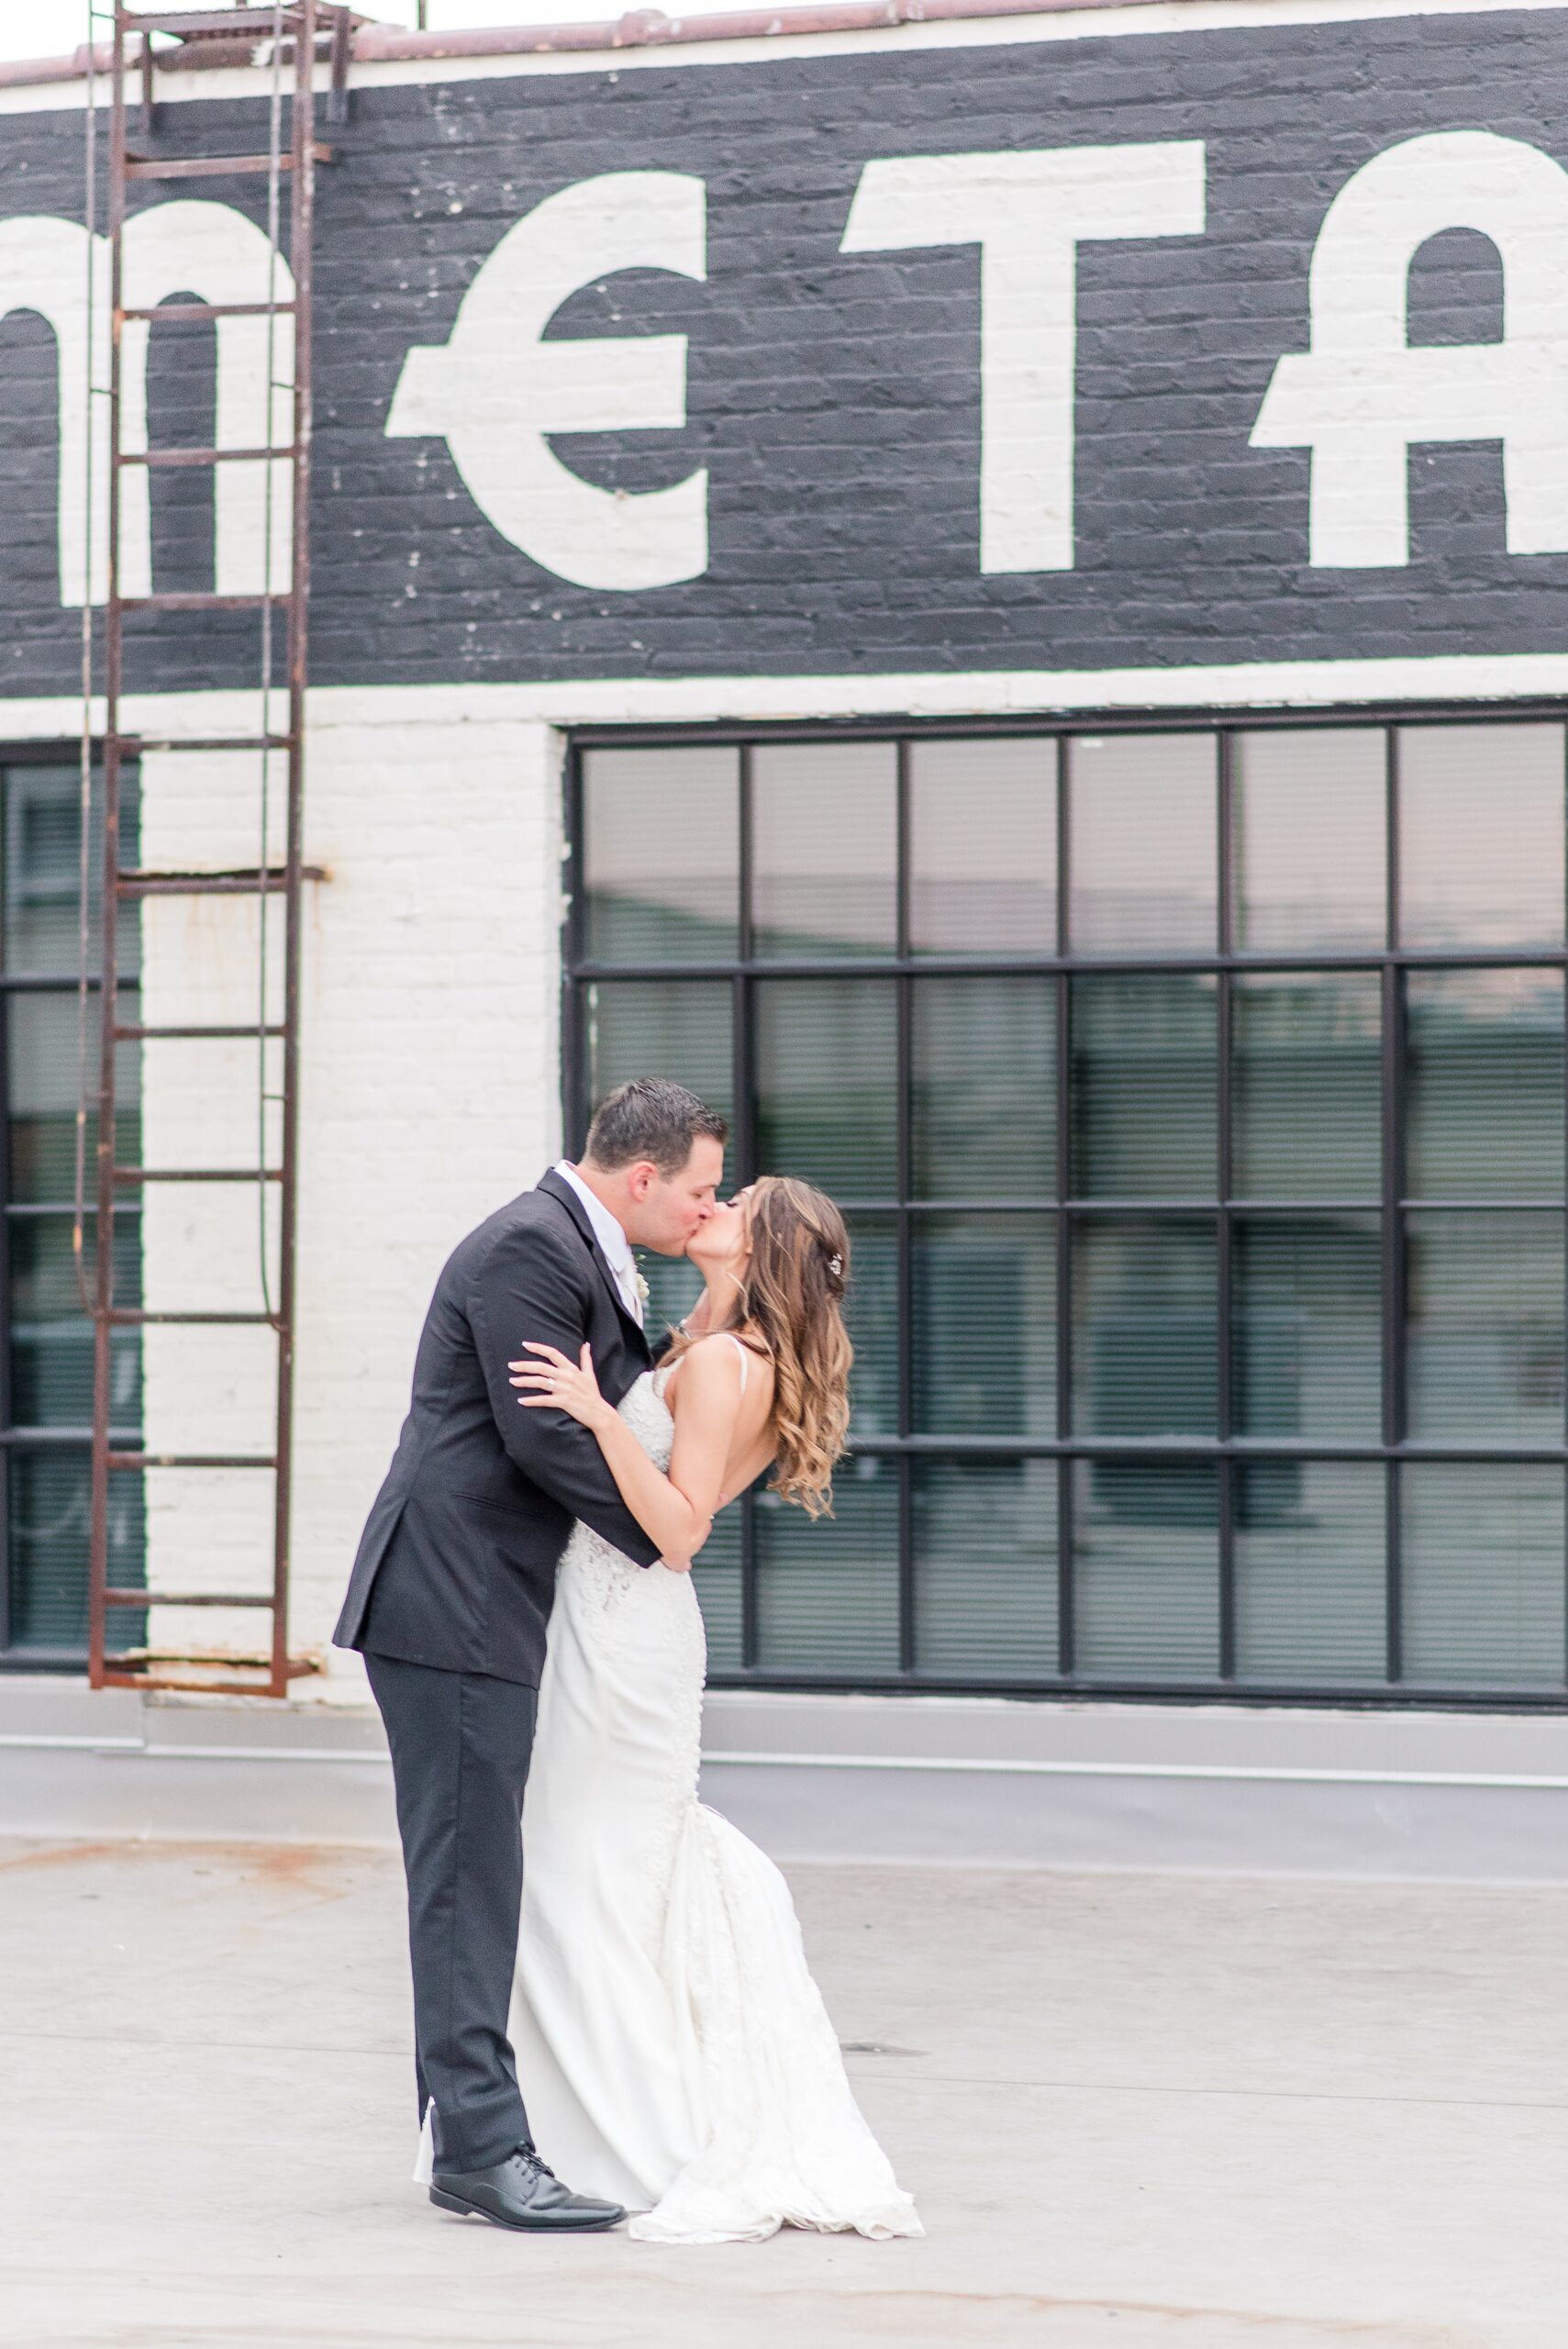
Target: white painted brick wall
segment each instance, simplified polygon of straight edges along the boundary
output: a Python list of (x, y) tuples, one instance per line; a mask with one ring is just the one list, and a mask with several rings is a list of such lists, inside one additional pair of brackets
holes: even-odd
[[(537, 719), (454, 717), (450, 696), (434, 694), (423, 722), (404, 688), (391, 711), (383, 694), (337, 695), (314, 715), (308, 748), (306, 856), (330, 877), (307, 890), (305, 964), (292, 1645), (326, 1645), (365, 1512), (384, 1470), (406, 1408), (415, 1348), (432, 1283), (450, 1248), (495, 1205), (533, 1181), (559, 1147), (558, 1035), (561, 736)], [(153, 1330), (146, 1353), (149, 1449), (271, 1450), (273, 1341), (269, 1332)], [(271, 1476), (167, 1471), (150, 1477), (149, 1566), (152, 1587), (259, 1587), (267, 1578)], [(149, 1164), (255, 1163), (257, 1048), (169, 1045), (144, 1053), (144, 1115)], [(150, 907), (143, 938), (148, 1019), (254, 1017), (259, 945), (253, 905), (174, 902)], [(259, 1245), (253, 1191), (153, 1187), (145, 1229), (145, 1281), (150, 1304), (259, 1301)], [(150, 758), (144, 776), (143, 856), (148, 863), (254, 863), (258, 804), (253, 779), (196, 753)], [(265, 1617), (153, 1610), (152, 1639), (253, 1642)], [(333, 1674), (355, 1687), (358, 1664), (334, 1654)]]

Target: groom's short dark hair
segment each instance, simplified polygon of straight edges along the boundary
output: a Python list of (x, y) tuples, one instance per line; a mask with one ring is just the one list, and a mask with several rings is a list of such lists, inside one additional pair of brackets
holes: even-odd
[(651, 1161), (667, 1179), (685, 1167), (696, 1139), (711, 1139), (724, 1145), (729, 1136), (727, 1121), (685, 1087), (667, 1079), (641, 1077), (626, 1082), (606, 1097), (593, 1117), (586, 1141), (584, 1159), (608, 1172), (639, 1161)]

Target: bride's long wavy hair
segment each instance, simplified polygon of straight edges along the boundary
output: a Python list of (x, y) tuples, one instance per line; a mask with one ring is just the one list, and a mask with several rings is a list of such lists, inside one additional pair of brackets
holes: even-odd
[[(832, 1200), (805, 1182), (785, 1176), (764, 1176), (750, 1186), (744, 1202), (751, 1254), (728, 1328), (770, 1356), (775, 1376), (770, 1424), (777, 1446), (771, 1488), (814, 1518), (832, 1515), (832, 1471), (843, 1450), (850, 1419), (848, 1387), (853, 1353), (841, 1311), (850, 1272), (850, 1243), (843, 1219)], [(673, 1353), (690, 1342), (677, 1338)]]

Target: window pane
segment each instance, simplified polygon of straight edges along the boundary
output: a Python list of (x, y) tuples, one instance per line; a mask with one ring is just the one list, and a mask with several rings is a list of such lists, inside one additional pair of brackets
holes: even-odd
[(1040, 1198), (1055, 1195), (1055, 1030), (1057, 981), (1045, 977), (922, 979), (913, 988), (912, 1085), (911, 1108), (914, 1193), (917, 1197)]
[(737, 952), (739, 886), (739, 751), (728, 748), (596, 751), (584, 754), (584, 863), (586, 900), (585, 952), (591, 960), (639, 962), (728, 957)]
[[(39, 1453), (13, 1450), (6, 1464), (9, 1542), (9, 1628), (12, 1650), (85, 1649), (87, 1634), (87, 1596), (90, 1525), (90, 1460), (84, 1450)], [(145, 1583), (143, 1477), (121, 1473), (110, 1479), (108, 1571), (112, 1586), (136, 1589)], [(144, 1641), (146, 1618), (137, 1609), (110, 1610), (107, 1643), (111, 1651), (124, 1651)]]
[(1232, 1406), (1235, 1432), (1250, 1436), (1269, 1435), (1378, 1442), (1381, 1431), (1381, 1270), (1378, 1219), (1369, 1215), (1295, 1222), (1274, 1218), (1238, 1218), (1232, 1234)]
[(1554, 1464), (1408, 1464), (1402, 1472), (1402, 1626), (1404, 1674), (1412, 1682), (1465, 1687), (1562, 1687), (1564, 1676), (1564, 1560), (1563, 1471)]
[(891, 742), (762, 746), (752, 753), (753, 946), (758, 956), (827, 956), (894, 952), (896, 942), (896, 751)]
[(1053, 1679), (1058, 1670), (1058, 1618), (1055, 1462), (1030, 1460), (1011, 1462), (917, 1462), (913, 1472), (917, 1669), (929, 1676), (1029, 1680)]
[(915, 1426), (921, 1432), (1055, 1435), (1055, 1219), (1030, 1215), (920, 1217), (914, 1230), (914, 1345)]
[(636, 1266), (648, 1284), (648, 1296), (644, 1305), (644, 1324), (651, 1340), (655, 1340), (682, 1319), (695, 1307), (704, 1286), (699, 1273), (686, 1259), (664, 1257), (650, 1250), (634, 1250)]
[(1073, 1188), (1079, 1197), (1212, 1197), (1217, 1190), (1216, 998), (1214, 981), (1205, 977), (1108, 976), (1072, 982), (1072, 1092)]
[(725, 1508), (716, 1520), (710, 1537), (695, 1564), (693, 1573), (705, 1628), (710, 1672), (734, 1673), (742, 1667), (741, 1519), (742, 1503)]
[[(72, 1251), (71, 1218), (23, 1216), (9, 1219), (11, 1295), (11, 1406), (13, 1425), (90, 1427), (93, 1419), (94, 1326), (82, 1306)], [(125, 1430), (140, 1425), (140, 1345), (134, 1328), (115, 1331), (112, 1345), (111, 1390), (114, 1425)], [(122, 1212), (117, 1216), (117, 1304), (134, 1307), (140, 1302), (139, 1218)], [(95, 1219), (89, 1219), (84, 1236), (86, 1278), (93, 1279)]]
[(1320, 729), (1241, 733), (1232, 738), (1231, 852), (1234, 939), (1240, 952), (1378, 949), (1386, 932), (1386, 742), (1382, 729)]
[(1385, 1542), (1385, 1472), (1380, 1464), (1329, 1462), (1250, 1462), (1237, 1464), (1234, 1497), (1236, 1661), (1239, 1677), (1262, 1682), (1340, 1683), (1381, 1681), (1386, 1670), (1386, 1570)]
[[(80, 961), (79, 919), (81, 813), (79, 768), (74, 761), (45, 765), (14, 764), (4, 771), (5, 818), (4, 901), (6, 965), (12, 974), (75, 975)], [(93, 780), (93, 821), (89, 844), (89, 970), (95, 974), (101, 966), (102, 774), (95, 770)], [(135, 771), (121, 775), (120, 864), (130, 869), (139, 862), (139, 810)], [(134, 904), (120, 907), (117, 934), (119, 971), (128, 975), (136, 970), (139, 927)]]
[(1068, 744), (1071, 942), (1075, 952), (1092, 954), (1168, 949), (1199, 952), (1214, 951), (1217, 939), (1217, 749), (1214, 736), (1194, 734), (1076, 738)]
[(1413, 1197), (1562, 1197), (1563, 1190), (1563, 981), (1561, 972), (1495, 971), (1410, 973), (1407, 980), (1408, 1082), (1407, 1187)]
[(1564, 758), (1562, 728), (1555, 725), (1458, 726), (1399, 729), (1400, 936), (1410, 946), (1562, 946), (1564, 935)]
[(1074, 1234), (1073, 1426), (1081, 1433), (1107, 1437), (1216, 1433), (1216, 1278), (1214, 1227), (1205, 1220), (1157, 1222), (1118, 1219), (1083, 1222)]
[[(590, 983), (584, 1003), (591, 1108), (628, 1077), (654, 1074), (671, 1077), (689, 1087), (733, 1124), (732, 987), (728, 981), (635, 980)], [(650, 1287), (644, 1322), (655, 1333), (674, 1323), (695, 1304), (701, 1290), (701, 1278), (688, 1263), (639, 1251), (638, 1264)], [(725, 1182), (733, 1181), (733, 1144), (727, 1152)]]
[[(13, 995), (6, 1007), (9, 1050), (11, 1197), (23, 1201), (69, 1204), (74, 1197), (75, 1127), (79, 1078), (78, 1004), (74, 988), (54, 993)], [(139, 1047), (130, 1043), (118, 1048), (117, 1063), (117, 1163), (139, 1163)], [(96, 1088), (99, 1021), (96, 997), (88, 1003), (86, 1080), (89, 1093)], [(89, 1198), (95, 1191), (96, 1119), (89, 1115), (85, 1141), (85, 1182)], [(139, 1017), (137, 994), (122, 991), (118, 999), (121, 1020), (133, 1025)]]
[(1213, 1678), (1220, 1667), (1216, 1472), (1206, 1465), (1079, 1463), (1074, 1470), (1074, 1656), (1077, 1671), (1111, 1680), (1149, 1681)]
[(838, 1675), (895, 1673), (899, 1665), (897, 1466), (889, 1461), (863, 1460), (841, 1464), (834, 1486), (834, 1518), (812, 1522), (799, 1510), (763, 1492), (756, 1498), (759, 1662), (764, 1668)]
[(851, 1438), (896, 1435), (899, 1431), (899, 1344), (897, 1226), (893, 1217), (858, 1214), (848, 1218), (851, 1243), (850, 1282), (843, 1312), (855, 1356), (850, 1388)]
[(584, 1009), (591, 1109), (620, 1085), (636, 1076), (661, 1075), (683, 1084), (733, 1124), (733, 990), (729, 981), (639, 979), (593, 982), (585, 989)]
[(1407, 1311), (1409, 1430), (1416, 1439), (1494, 1440), (1558, 1445), (1563, 1441), (1563, 1241), (1562, 1215), (1540, 1212), (1428, 1212), (1408, 1218)]
[(916, 742), (909, 751), (909, 923), (912, 952), (1014, 954), (1053, 953), (1056, 946), (1056, 746), (1050, 739)]
[(1375, 974), (1239, 977), (1232, 991), (1232, 1193), (1240, 1198), (1377, 1198), (1381, 1183), (1380, 987)]
[(894, 1197), (897, 1187), (895, 982), (828, 979), (760, 983), (755, 996), (757, 1171), (793, 1174), (841, 1197)]

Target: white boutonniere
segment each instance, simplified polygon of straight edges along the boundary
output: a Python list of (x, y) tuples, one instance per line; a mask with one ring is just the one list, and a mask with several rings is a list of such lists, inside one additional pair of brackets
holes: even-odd
[(645, 1308), (648, 1304), (651, 1297), (650, 1285), (639, 1269), (634, 1266), (634, 1282), (635, 1291), (639, 1302)]

